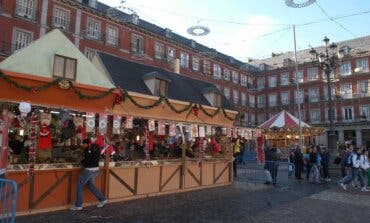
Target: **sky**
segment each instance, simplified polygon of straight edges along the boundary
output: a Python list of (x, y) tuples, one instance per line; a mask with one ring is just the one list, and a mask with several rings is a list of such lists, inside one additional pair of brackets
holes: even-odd
[[(136, 11), (140, 18), (165, 28), (169, 28), (174, 32), (179, 34), (245, 62), (249, 59), (261, 59), (271, 57), (271, 53), (280, 53), (294, 50), (292, 25), (295, 24), (296, 30), (297, 50), (307, 49), (309, 45), (319, 46), (324, 36), (328, 36), (331, 41), (336, 42), (370, 35), (370, 0), (318, 0), (309, 6), (302, 8), (292, 8), (287, 6), (284, 0), (199, 0), (195, 1), (181, 0), (125, 0), (121, 4), (122, 0), (98, 0), (112, 7), (124, 6), (128, 12)], [(192, 36), (185, 31), (190, 27), (195, 25), (207, 26), (211, 32), (205, 36)], [(296, 3), (301, 3), (308, 0), (292, 0)]]

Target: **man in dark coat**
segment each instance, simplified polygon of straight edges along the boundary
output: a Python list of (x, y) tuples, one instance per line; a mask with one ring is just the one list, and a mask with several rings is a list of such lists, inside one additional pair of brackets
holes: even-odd
[(329, 166), (330, 156), (330, 152), (326, 149), (328, 148), (323, 147), (322, 150), (321, 158), (321, 162), (323, 170), (323, 174), (324, 180), (328, 182), (331, 181), (329, 177)]
[(304, 165), (303, 159), (303, 155), (301, 151), (300, 147), (297, 147), (294, 153), (294, 159), (295, 171), (295, 175), (296, 179), (301, 180), (302, 178), (301, 174), (302, 174), (303, 169)]
[[(265, 165), (265, 169), (269, 171), (271, 175), (273, 185), (276, 185), (277, 180), (278, 164), (278, 159), (279, 159), (276, 146), (271, 147), (273, 148), (269, 148), (269, 146), (265, 152), (265, 158), (266, 160)], [(271, 182), (266, 182), (266, 184), (269, 184)]]

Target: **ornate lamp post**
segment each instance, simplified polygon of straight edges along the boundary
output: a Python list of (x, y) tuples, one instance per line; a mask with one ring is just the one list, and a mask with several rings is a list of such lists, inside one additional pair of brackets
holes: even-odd
[(342, 50), (337, 51), (337, 45), (334, 43), (329, 44), (329, 39), (325, 36), (323, 40), (324, 52), (318, 53), (313, 47), (309, 52), (313, 57), (314, 60), (318, 60), (318, 65), (325, 73), (327, 82), (328, 104), (329, 131), (327, 132), (328, 136), (328, 148), (330, 152), (334, 152), (334, 148), (336, 148), (337, 137), (334, 130), (333, 116), (334, 114), (332, 96), (332, 85), (331, 74), (336, 67), (340, 66), (340, 62), (344, 56), (344, 51)]

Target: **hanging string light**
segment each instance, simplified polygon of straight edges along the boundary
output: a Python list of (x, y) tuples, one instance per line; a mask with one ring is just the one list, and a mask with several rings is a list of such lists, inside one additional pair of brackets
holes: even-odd
[(307, 0), (303, 2), (299, 3), (296, 2), (296, 0), (286, 0), (285, 3), (288, 7), (295, 8), (303, 8), (308, 6), (316, 2), (316, 0)]

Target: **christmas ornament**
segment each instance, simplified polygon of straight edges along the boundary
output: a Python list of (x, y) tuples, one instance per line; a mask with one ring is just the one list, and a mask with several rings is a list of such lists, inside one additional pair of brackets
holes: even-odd
[(30, 114), (31, 110), (31, 104), (26, 102), (21, 102), (19, 105), (19, 111), (21, 112), (21, 116), (24, 117), (26, 117), (29, 112)]
[(192, 109), (192, 112), (194, 116), (198, 117), (199, 109), (197, 105), (194, 105)]
[(60, 88), (66, 90), (70, 88), (71, 88), (70, 82), (68, 80), (64, 79), (62, 80), (60, 80), (60, 82), (58, 84)]

